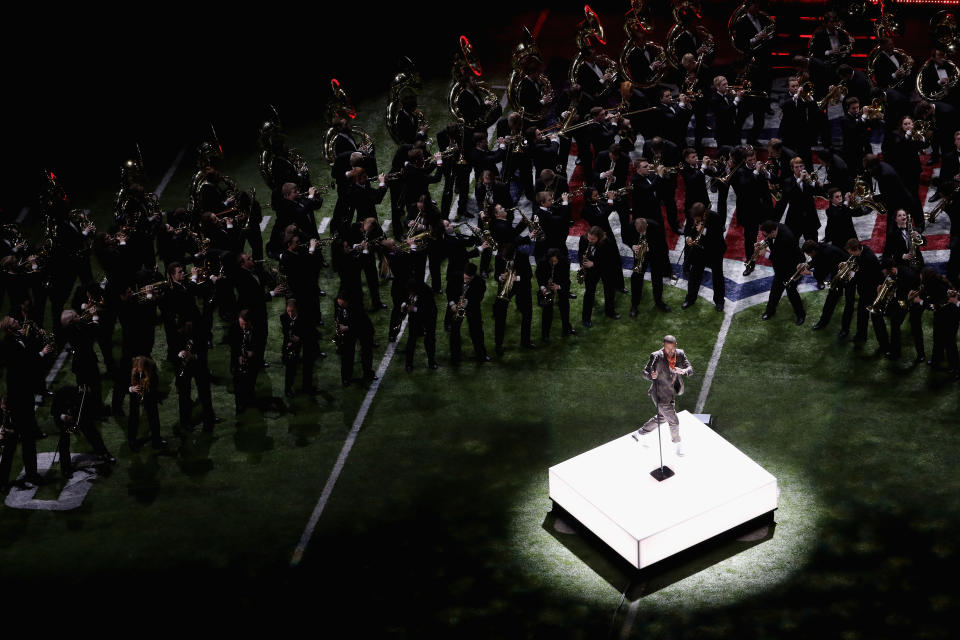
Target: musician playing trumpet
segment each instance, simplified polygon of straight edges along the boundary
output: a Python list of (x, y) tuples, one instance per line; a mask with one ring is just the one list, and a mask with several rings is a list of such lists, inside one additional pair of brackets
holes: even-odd
[(684, 233), (687, 253), (689, 260), (689, 269), (687, 295), (682, 305), (683, 309), (689, 308), (697, 301), (705, 267), (711, 270), (713, 285), (713, 299), (716, 311), (720, 312), (724, 311), (725, 285), (722, 267), (726, 244), (723, 234), (723, 226), (718, 214), (710, 210), (702, 203), (695, 203), (689, 212)]
[(447, 288), (448, 306), (455, 317), (451, 320), (449, 343), (451, 364), (458, 364), (462, 358), (461, 335), (462, 318), (466, 319), (468, 325), (470, 338), (474, 349), (474, 356), (477, 362), (483, 363), (492, 360), (486, 352), (482, 320), (481, 306), (486, 290), (486, 281), (478, 275), (477, 265), (472, 262), (467, 262), (459, 280), (456, 273), (448, 274), (448, 283)]
[(536, 271), (536, 276), (539, 287), (539, 294), (538, 299), (541, 309), (542, 322), (541, 329), (541, 338), (543, 343), (549, 343), (555, 305), (559, 307), (562, 335), (572, 335), (576, 333), (570, 322), (569, 294), (570, 288), (570, 266), (567, 254), (566, 247), (560, 248), (555, 247), (547, 250), (545, 256), (538, 264)]
[(776, 219), (781, 219), (786, 208), (786, 223), (790, 228), (796, 238), (802, 237), (806, 240), (818, 240), (818, 231), (821, 225), (815, 205), (815, 196), (822, 193), (822, 188), (817, 178), (809, 173), (804, 165), (804, 161), (799, 157), (795, 157), (790, 160), (791, 175), (781, 181), (782, 191), (782, 197), (778, 203), (775, 212)]

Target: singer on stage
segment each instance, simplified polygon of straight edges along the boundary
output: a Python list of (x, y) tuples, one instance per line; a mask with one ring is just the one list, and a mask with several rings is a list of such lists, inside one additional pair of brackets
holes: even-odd
[(639, 430), (640, 436), (649, 433), (656, 429), (664, 419), (670, 427), (672, 441), (677, 444), (677, 456), (684, 456), (679, 431), (679, 422), (675, 409), (675, 396), (684, 394), (683, 376), (691, 375), (693, 370), (683, 350), (677, 348), (676, 337), (667, 334), (663, 340), (663, 348), (652, 353), (643, 371), (643, 378), (653, 381), (648, 393), (656, 406), (657, 414), (645, 423)]

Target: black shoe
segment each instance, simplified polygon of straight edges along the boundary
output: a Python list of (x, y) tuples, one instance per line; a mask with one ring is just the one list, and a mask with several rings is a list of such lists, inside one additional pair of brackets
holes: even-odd
[(293, 389), (287, 389), (284, 391), (284, 395), (288, 398), (293, 398), (295, 395)]
[(504, 352), (504, 350), (502, 346), (496, 346), (495, 348), (495, 352), (497, 356), (503, 356)]
[(577, 294), (574, 293), (569, 291), (568, 296), (571, 299), (575, 299), (577, 298)]
[(627, 288), (622, 288), (618, 291), (622, 294), (628, 294), (629, 292)]
[(617, 313), (612, 313), (614, 314), (605, 314), (607, 318), (614, 320), (618, 320), (621, 318), (621, 314)]
[(587, 328), (589, 328), (593, 326), (592, 323), (592, 321), (588, 320), (584, 320), (582, 323), (583, 326)]
[(160, 438), (153, 441), (151, 446), (155, 449), (166, 449), (168, 446), (168, 442), (164, 438)]
[(865, 342), (866, 340), (866, 336), (859, 334), (855, 334), (851, 339), (852, 342), (857, 343)]
[(140, 444), (134, 441), (128, 441), (128, 446), (131, 451), (135, 453), (139, 452), (141, 448)]
[(767, 313), (766, 312), (762, 315), (761, 319), (765, 321), (771, 319), (773, 316), (773, 314)]
[(796, 325), (799, 326), (804, 324), (806, 318), (806, 314), (805, 313), (797, 316), (795, 322)]
[(563, 329), (563, 335), (576, 335), (576, 331), (572, 326), (568, 326)]
[(823, 282), (817, 282), (817, 289), (820, 290), (824, 290), (825, 288), (825, 283)]
[(372, 312), (381, 311), (379, 310), (387, 309), (387, 305), (382, 302), (378, 302), (380, 301), (374, 303), (370, 310)]
[(629, 313), (630, 317), (635, 318), (638, 314), (638, 310), (636, 306), (631, 306)]
[(483, 363), (492, 361), (492, 359), (488, 354), (484, 353), (485, 354), (477, 355), (475, 359), (479, 362)]
[(482, 271), (480, 274), (481, 279), (485, 279), (483, 280), (489, 279), (489, 272), (485, 271)]
[(428, 368), (435, 370), (439, 367), (438, 363), (434, 361), (435, 362), (432, 362), (428, 363)]
[(812, 326), (812, 330), (815, 331), (821, 330), (827, 326), (826, 323), (821, 320), (819, 320)]
[(303, 394), (310, 395), (317, 395), (321, 393), (320, 387), (312, 386), (310, 387), (303, 387), (301, 390)]
[(343, 379), (345, 380), (342, 380), (342, 386), (345, 388), (349, 387), (351, 384), (351, 380), (347, 379)]
[(526, 349), (536, 349), (537, 347), (536, 343), (532, 342), (529, 342), (522, 344), (522, 347)]
[[(318, 295), (320, 296), (318, 297), (326, 297), (327, 294), (326, 294), (325, 290), (320, 290)], [(324, 264), (320, 266), (323, 267), (329, 266), (325, 264)]]
[(725, 307), (724, 301), (719, 303), (715, 304), (715, 308), (717, 312), (723, 312)]
[(550, 339), (549, 336), (542, 336), (541, 338), (541, 342), (545, 344), (549, 344), (550, 343)]
[(686, 309), (694, 305), (695, 301), (685, 299), (682, 304), (681, 307), (682, 309)]
[(657, 302), (655, 302), (655, 307), (665, 312), (671, 312), (672, 310), (670, 306), (665, 303), (661, 301)]
[(321, 351), (319, 352), (318, 352), (317, 356), (322, 359), (327, 357), (327, 355), (325, 351)]
[(746, 266), (742, 274), (742, 276), (747, 276), (751, 274), (754, 270), (755, 269), (755, 265), (749, 265), (747, 266)]
[(679, 236), (683, 236), (683, 230), (678, 226), (674, 226), (673, 225), (672, 230), (675, 234)]
[(117, 459), (111, 454), (107, 453), (108, 454), (101, 454), (100, 458), (101, 464), (105, 464), (114, 465), (117, 463)]
[(837, 337), (841, 339), (845, 338), (849, 335), (849, 331), (845, 329), (844, 329), (839, 332), (838, 331)]
[(925, 361), (926, 357), (925, 353), (918, 353), (914, 361), (916, 363), (921, 363)]
[(405, 367), (406, 372), (408, 372), (408, 373), (413, 371), (413, 365), (411, 364), (406, 364)]
[(262, 364), (262, 368), (266, 369), (269, 368), (270, 368), (270, 366), (269, 362), (265, 361)]

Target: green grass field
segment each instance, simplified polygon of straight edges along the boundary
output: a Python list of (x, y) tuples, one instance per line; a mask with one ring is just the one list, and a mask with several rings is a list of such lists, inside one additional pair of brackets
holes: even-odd
[[(845, 638), (946, 637), (956, 608), (956, 588), (933, 582), (958, 570), (955, 530), (960, 522), (956, 384), (922, 366), (908, 368), (836, 340), (832, 333), (795, 327), (788, 312), (761, 323), (759, 306), (735, 314), (706, 403), (722, 435), (776, 476), (782, 490), (774, 529), (727, 538), (640, 575), (553, 513), (547, 491), (547, 467), (622, 435), (649, 417), (651, 407), (640, 371), (664, 333), (677, 334), (696, 371), (678, 408), (693, 410), (723, 317), (705, 302), (681, 313), (682, 290), (666, 288), (673, 314), (660, 314), (646, 297), (639, 317), (610, 320), (596, 312), (594, 327), (562, 339), (531, 352), (520, 350), (518, 317), (510, 311), (505, 357), (489, 364), (448, 365), (445, 333), (438, 336), (439, 371), (429, 371), (421, 349), (412, 375), (403, 370), (401, 353), (389, 366), (300, 566), (290, 569), (290, 559), (367, 392), (362, 388), (342, 389), (333, 345), (317, 368), (320, 396), (283, 399), (278, 323), (272, 323), (267, 358), (273, 365), (258, 381), (258, 406), (235, 420), (223, 346), (211, 352), (215, 408), (225, 420), (211, 436), (198, 435), (181, 444), (169, 435), (177, 417), (172, 372), (157, 358), (169, 397), (161, 406), (161, 423), (176, 453), (158, 456), (148, 447), (135, 455), (125, 446), (124, 422), (103, 422), (104, 437), (119, 461), (111, 475), (97, 480), (80, 509), (63, 513), (0, 508), (0, 580), (7, 593), (29, 594), (62, 583), (87, 589), (72, 604), (100, 599), (112, 603), (190, 596), (254, 618), (282, 608), (283, 615), (343, 624), (373, 636), (442, 637), (810, 637), (817, 632)], [(361, 126), (375, 137), (381, 169), (394, 151), (382, 123), (383, 101), (359, 105)], [(327, 176), (318, 145), (323, 127), (317, 125), (288, 132), (322, 182)], [(253, 155), (228, 155), (224, 171), (268, 199)], [(165, 209), (182, 205), (193, 168), (189, 152), (162, 196)], [(434, 130), (447, 119), (444, 103), (424, 97), (423, 106)], [(375, 366), (386, 349), (386, 313), (376, 313)], [(111, 192), (86, 205), (104, 227), (112, 206)], [(55, 498), (62, 484), (53, 472), (37, 497)], [(804, 294), (810, 318), (815, 318), (825, 293)], [(484, 320), (492, 352), (492, 293), (488, 293)], [(424, 90), (424, 96), (445, 95), (439, 83)], [(55, 384), (73, 382), (67, 364)], [(331, 293), (336, 285), (327, 270), (322, 287)], [(53, 437), (39, 443), (41, 451), (55, 448)], [(48, 406), (43, 406), (40, 423), (50, 425)], [(538, 339), (539, 311), (534, 310), (534, 339)], [(572, 316), (579, 319), (580, 299), (572, 303)], [(164, 353), (161, 330), (155, 353)]]

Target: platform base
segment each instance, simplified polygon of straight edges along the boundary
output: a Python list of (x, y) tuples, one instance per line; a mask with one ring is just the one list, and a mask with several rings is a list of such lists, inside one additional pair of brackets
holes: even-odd
[(660, 471), (660, 455), (656, 435), (652, 433), (635, 440), (628, 434), (549, 468), (549, 491), (551, 499), (639, 570), (777, 508), (778, 492), (777, 481), (772, 475), (688, 412), (683, 410), (678, 415), (686, 456), (677, 457), (672, 446), (664, 448), (663, 461), (675, 473), (669, 482), (660, 482), (650, 470)]

